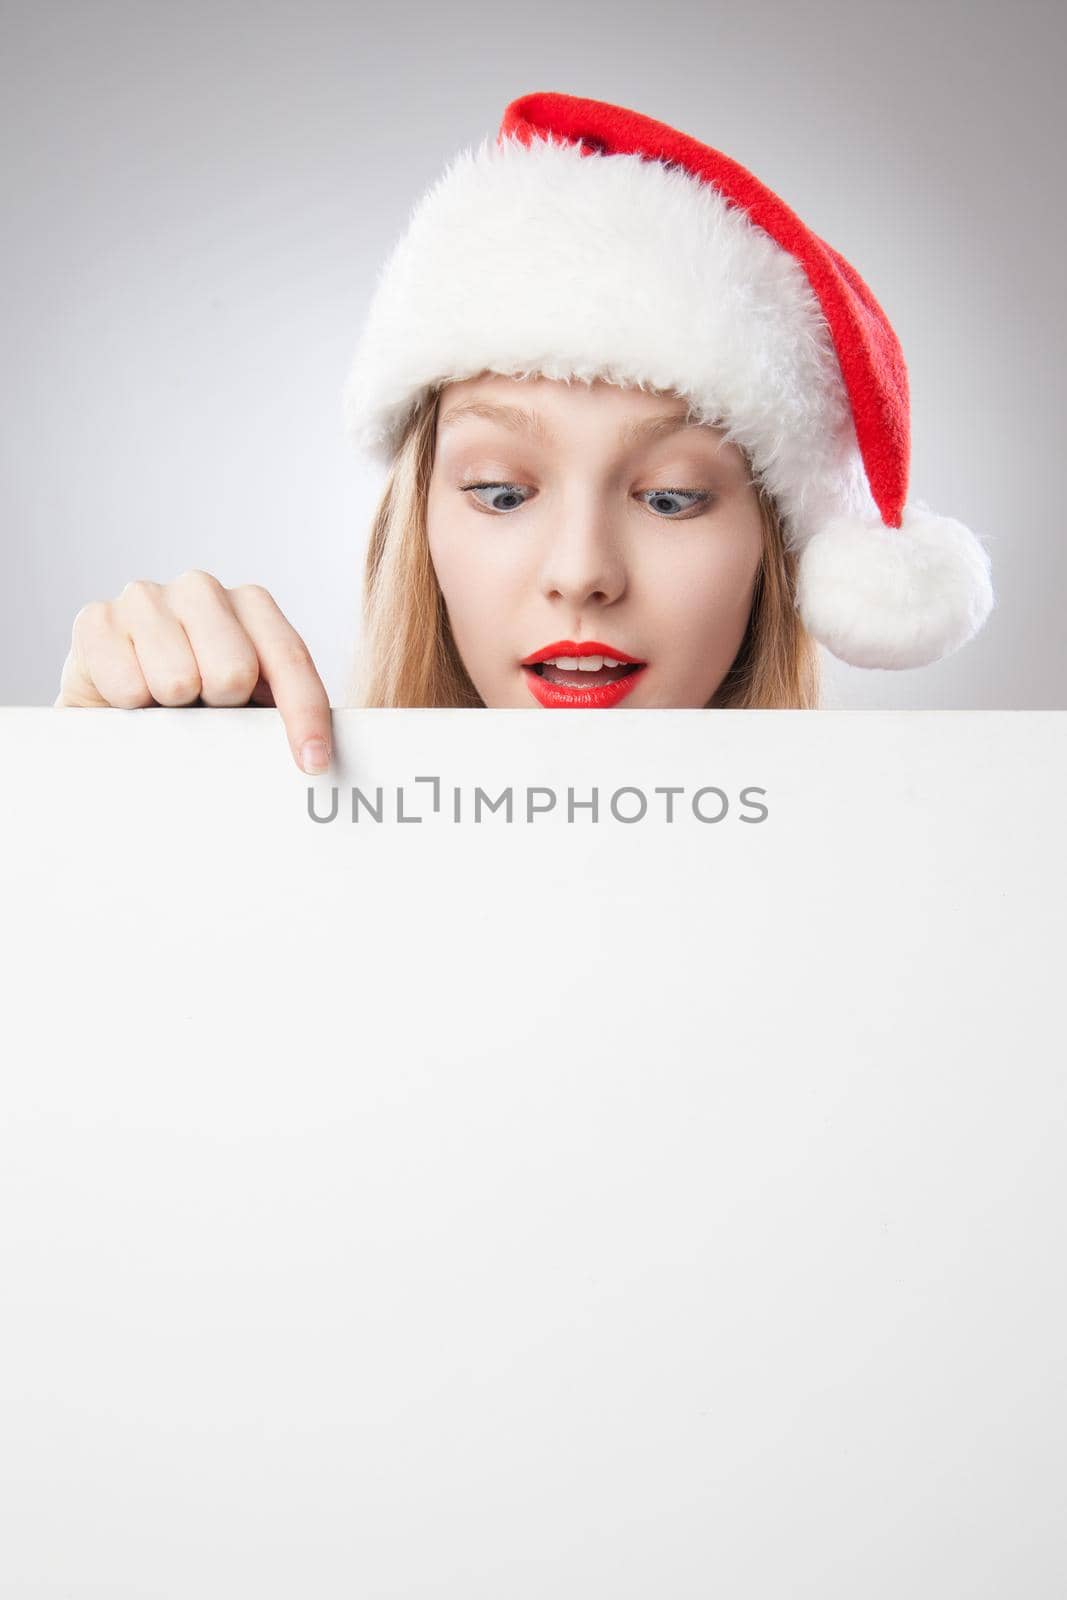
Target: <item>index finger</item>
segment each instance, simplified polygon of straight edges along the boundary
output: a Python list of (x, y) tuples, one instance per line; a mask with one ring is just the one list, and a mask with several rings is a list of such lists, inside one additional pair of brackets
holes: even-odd
[(327, 692), (304, 642), (265, 587), (252, 584), (228, 591), (235, 614), (254, 646), (259, 657), (261, 673), (268, 683), (284, 724), (292, 755), (301, 771), (313, 774), (326, 771), (332, 755), (331, 716)]

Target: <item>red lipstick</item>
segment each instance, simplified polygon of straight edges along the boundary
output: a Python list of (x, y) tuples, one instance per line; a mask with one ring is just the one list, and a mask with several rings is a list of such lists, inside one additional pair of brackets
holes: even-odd
[(614, 647), (597, 641), (578, 642), (563, 640), (552, 643), (522, 659), (521, 665), (529, 666), (557, 657), (573, 657), (593, 655), (607, 656), (624, 664), (647, 665), (644, 661)]
[[(577, 641), (563, 640), (550, 644), (527, 656), (521, 663), (531, 694), (543, 708), (569, 708), (608, 709), (618, 704), (631, 693), (647, 668), (647, 663), (613, 646), (597, 641)], [(560, 657), (577, 657), (591, 655), (606, 656), (628, 668), (613, 679), (596, 679), (592, 673), (567, 673), (565, 681), (552, 681), (537, 671), (538, 664)]]

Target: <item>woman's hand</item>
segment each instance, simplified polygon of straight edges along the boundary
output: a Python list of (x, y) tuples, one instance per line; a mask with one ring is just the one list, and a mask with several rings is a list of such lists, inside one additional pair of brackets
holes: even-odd
[(202, 703), (209, 706), (275, 705), (280, 711), (292, 753), (301, 771), (313, 773), (327, 769), (331, 751), (331, 725), (328, 695), (304, 643), (265, 588), (254, 583), (228, 589), (206, 571), (190, 570), (166, 585), (143, 579), (128, 583), (115, 600), (90, 602), (78, 612), (55, 706), (139, 708), (155, 704), (174, 707)]

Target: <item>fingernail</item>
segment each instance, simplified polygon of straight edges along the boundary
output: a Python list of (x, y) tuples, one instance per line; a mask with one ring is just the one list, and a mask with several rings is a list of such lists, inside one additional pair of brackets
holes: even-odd
[(324, 772), (329, 767), (329, 753), (326, 743), (321, 739), (316, 738), (305, 741), (301, 748), (301, 762), (305, 773), (312, 774)]

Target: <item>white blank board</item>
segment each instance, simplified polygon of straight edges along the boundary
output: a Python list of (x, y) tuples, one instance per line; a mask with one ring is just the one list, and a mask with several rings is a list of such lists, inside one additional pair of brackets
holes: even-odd
[[(2, 734), (5, 1055), (0, 1117), (0, 1595), (159, 1600), (597, 1597), (1050, 1600), (1067, 1592), (1067, 1218), (1063, 1005), (1067, 712), (334, 712), (335, 768), (311, 781), (292, 765), (277, 711), (6, 709)], [(719, 788), (728, 802), (720, 823), (697, 818), (692, 796)], [(742, 821), (741, 790), (761, 789), (764, 821)], [(473, 819), (475, 789), (515, 805)], [(555, 793), (555, 809), (525, 816), (527, 790)], [(382, 788), (382, 821), (350, 801)], [(671, 824), (656, 788), (680, 788)], [(568, 790), (600, 807), (567, 814)]]

